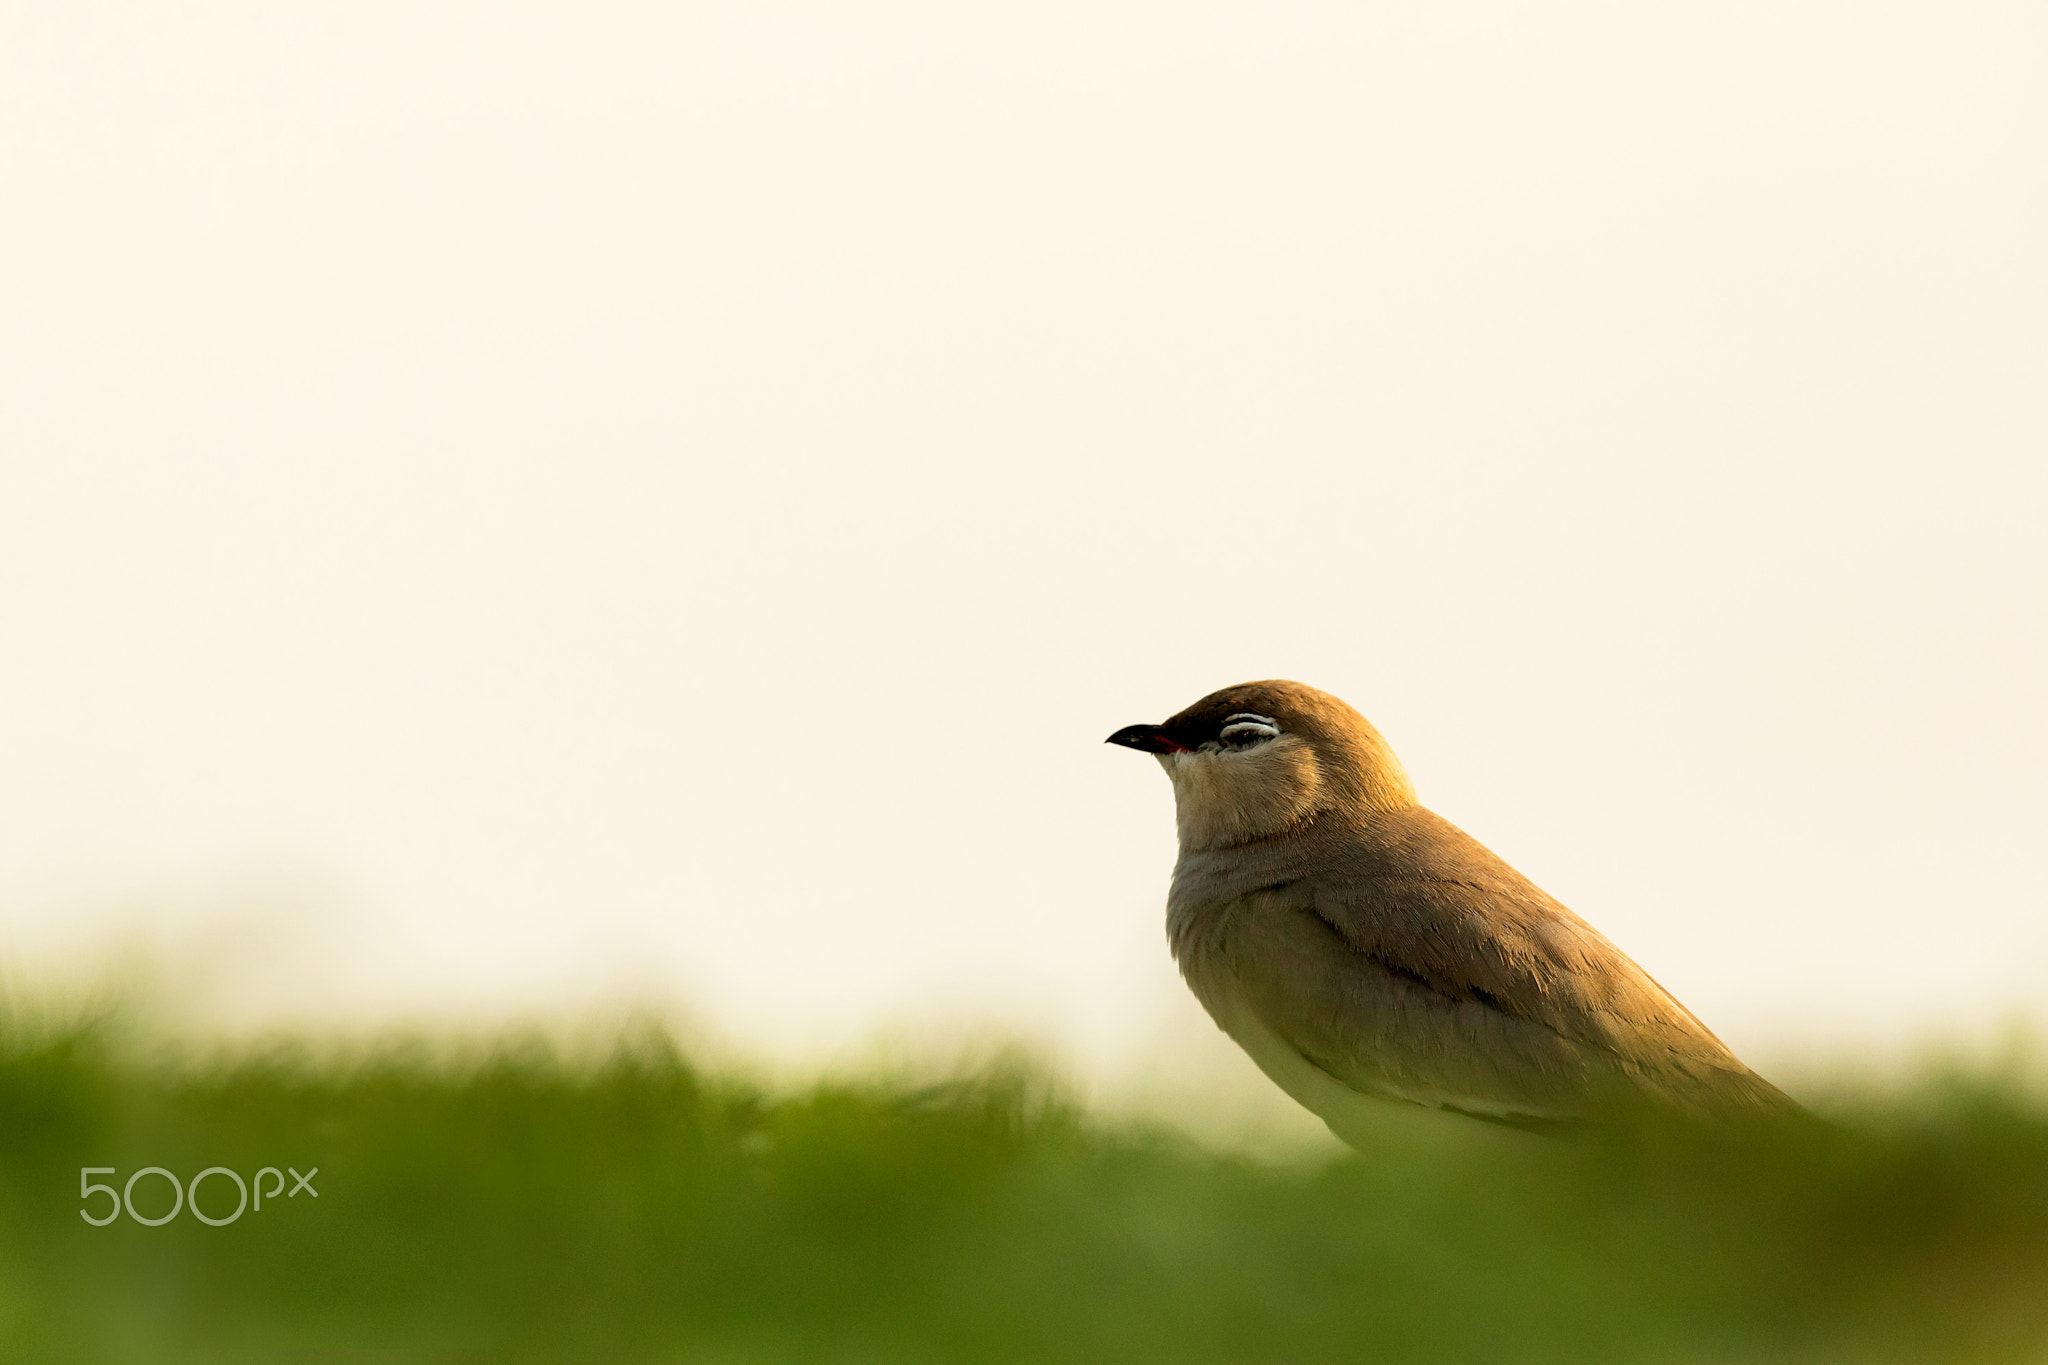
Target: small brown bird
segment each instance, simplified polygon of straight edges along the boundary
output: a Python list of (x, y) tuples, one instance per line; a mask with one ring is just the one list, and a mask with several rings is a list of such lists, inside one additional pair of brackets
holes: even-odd
[(1266, 680), (1216, 691), (1162, 724), (1128, 726), (1107, 741), (1155, 754), (1173, 782), (1180, 847), (1167, 907), (1169, 944), (1187, 983), (1212, 1017), (1280, 1087), (1347, 1139), (1367, 1131), (1377, 1102), (1400, 1101), (1528, 1128), (1566, 1125), (1643, 1108), (1715, 1121), (1795, 1110), (1789, 1098), (1745, 1067), (1697, 1018), (1605, 937), (1454, 825), (1419, 804), (1406, 772), (1378, 731), (1342, 700), (1296, 682)]

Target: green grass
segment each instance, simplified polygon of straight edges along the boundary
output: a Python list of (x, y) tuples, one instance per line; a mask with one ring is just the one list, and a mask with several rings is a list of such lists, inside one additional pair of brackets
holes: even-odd
[[(420, 1046), (334, 1060), (305, 1051), (152, 1062), (102, 1028), (13, 1029), (0, 1036), (0, 1361), (326, 1360), (335, 1348), (386, 1348), (385, 1360), (774, 1362), (2005, 1361), (2048, 1359), (2048, 1120), (1999, 1087), (1932, 1084), (1838, 1122), (1736, 1140), (1675, 1132), (1571, 1143), (1449, 1127), (1411, 1131), (1364, 1155), (1276, 1162), (1214, 1154), (1168, 1132), (1090, 1119), (1029, 1068), (997, 1066), (944, 1085), (825, 1085), (785, 1094), (702, 1072), (660, 1035), (624, 1040), (607, 1059), (568, 1061), (531, 1042), (465, 1057)], [(318, 1197), (271, 1198), (229, 1226), (82, 1222), (78, 1171), (88, 1165), (133, 1170), (319, 1166)], [(149, 1176), (135, 1190), (145, 1214), (169, 1208), (169, 1185)], [(214, 1178), (201, 1193), (216, 1216), (233, 1207), (232, 1183)]]

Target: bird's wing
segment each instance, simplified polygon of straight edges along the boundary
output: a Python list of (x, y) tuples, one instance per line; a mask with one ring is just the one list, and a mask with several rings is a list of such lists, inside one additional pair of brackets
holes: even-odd
[(1182, 964), (1191, 985), (1215, 1018), (1285, 1090), (1338, 1127), (1338, 1120), (1313, 1076), (1293, 1075), (1295, 1058), (1350, 1090), (1489, 1116), (1569, 1118), (1586, 1112), (1593, 1083), (1583, 1051), (1548, 1027), (1498, 1010), (1477, 997), (1450, 995), (1396, 964), (1360, 951), (1317, 909), (1315, 887), (1297, 882), (1254, 891), (1233, 905), (1211, 951), (1189, 955)]
[(1417, 807), (1314, 875), (1250, 895), (1239, 909), (1222, 946), (1245, 1007), (1317, 1066), (1355, 1087), (1496, 1116), (1571, 1117), (1638, 1096), (1695, 1113), (1762, 1112), (1790, 1105), (1782, 1094), (1753, 1074), (1681, 1004), (1608, 940), (1449, 822)]

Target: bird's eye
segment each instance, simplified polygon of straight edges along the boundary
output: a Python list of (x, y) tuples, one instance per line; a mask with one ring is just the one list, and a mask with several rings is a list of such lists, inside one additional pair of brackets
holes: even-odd
[(1227, 717), (1219, 735), (1220, 741), (1233, 748), (1242, 749), (1278, 736), (1281, 732), (1274, 719), (1250, 713), (1238, 713)]

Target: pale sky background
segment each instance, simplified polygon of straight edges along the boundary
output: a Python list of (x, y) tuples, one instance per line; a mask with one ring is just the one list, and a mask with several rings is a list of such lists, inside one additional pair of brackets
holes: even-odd
[(1090, 4), (84, 3), (0, 6), (0, 948), (16, 982), (74, 979), (146, 951), (193, 1012), (226, 1026), (544, 1013), (626, 996), (674, 1001), (763, 1057), (825, 1056), (894, 1027), (1017, 1029), (1098, 1070), (1209, 1045), (1162, 941), (1171, 795), (1155, 765), (1101, 738), (1245, 678), (1292, 676), (1346, 696), (1385, 731), (1432, 804), (1609, 933), (1753, 1061), (1993, 1034), (2011, 1016), (2048, 1021), (2048, 9), (2038, 4)]

